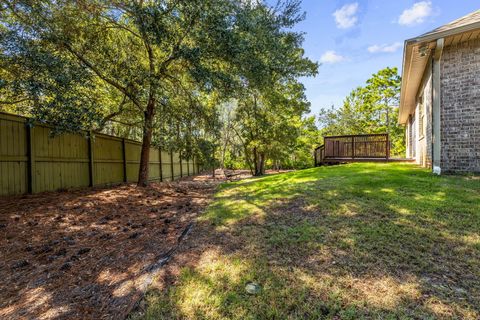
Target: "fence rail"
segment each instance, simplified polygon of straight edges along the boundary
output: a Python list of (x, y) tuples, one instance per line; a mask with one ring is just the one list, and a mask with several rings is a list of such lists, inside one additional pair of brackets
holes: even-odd
[(354, 135), (332, 136), (324, 137), (324, 144), (315, 149), (314, 157), (315, 157), (315, 166), (328, 162), (354, 161), (373, 160), (389, 160), (390, 156), (390, 144), (388, 134), (366, 134), (364, 135)]
[[(51, 127), (42, 124), (28, 125), (28, 118), (0, 112), (0, 195), (10, 195), (103, 185), (137, 181), (140, 158), (141, 143), (131, 140), (97, 133), (93, 134), (65, 134), (54, 137), (50, 135)], [(152, 147), (150, 151), (149, 168), (150, 181), (168, 181), (195, 174), (199, 172), (201, 166), (192, 159), (181, 159), (178, 153), (161, 150)]]

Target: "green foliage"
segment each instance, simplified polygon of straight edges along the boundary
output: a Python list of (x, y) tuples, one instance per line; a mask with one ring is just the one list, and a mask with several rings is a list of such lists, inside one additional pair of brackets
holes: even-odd
[(319, 116), (322, 133), (324, 135), (363, 134), (376, 133), (389, 133), (392, 145), (391, 150), (392, 155), (397, 156), (404, 156), (405, 151), (404, 130), (397, 122), (401, 80), (397, 68), (387, 68), (381, 70), (368, 79), (365, 86), (354, 89), (345, 99), (342, 107), (338, 109), (322, 109)]
[(6, 31), (0, 35), (0, 63), (2, 67), (0, 86), (0, 110), (12, 112), (30, 116), (42, 122), (53, 123), (56, 131), (62, 131), (77, 132), (82, 129), (94, 127), (100, 123), (101, 119), (98, 97), (93, 93), (96, 89), (92, 77), (87, 70), (64, 55), (53, 52), (52, 47), (45, 45), (39, 45), (37, 40), (25, 36), (20, 28), (14, 24), (11, 30)]
[[(1, 33), (0, 40), (0, 62), (2, 66), (0, 86), (0, 105), (3, 110), (16, 111), (55, 125), (57, 131), (97, 130), (143, 140), (139, 178), (144, 184), (148, 179), (148, 150), (152, 143), (167, 149), (177, 149), (185, 157), (197, 155), (209, 161), (199, 142), (209, 140), (213, 148), (217, 148), (220, 131), (217, 108), (220, 102), (234, 98), (241, 99), (254, 93), (272, 106), (276, 99), (269, 88), (296, 84), (294, 78), (313, 73), (317, 66), (303, 57), (302, 34), (288, 30), (303, 18), (298, 0), (279, 1), (275, 7), (259, 2), (229, 0), (153, 1), (121, 1), (107, 2), (96, 0), (72, 2), (18, 0), (14, 2), (4, 1), (0, 3)], [(274, 125), (276, 119), (269, 119)]]
[(242, 142), (245, 155), (245, 160), (254, 171), (254, 175), (262, 175), (265, 169), (265, 165), (268, 159), (275, 164), (289, 156), (301, 131), (302, 121), (301, 117), (309, 111), (309, 104), (305, 97), (303, 85), (295, 79), (299, 77), (315, 75), (317, 71), (317, 64), (304, 57), (301, 45), (304, 37), (299, 33), (288, 29), (305, 17), (300, 10), (299, 1), (286, 4), (281, 15), (275, 16), (272, 12), (261, 6), (255, 6), (253, 10), (254, 19), (244, 26), (252, 31), (253, 39), (249, 42), (250, 46), (246, 52), (241, 58), (242, 73), (245, 77), (243, 85), (238, 91), (236, 98), (237, 105), (234, 118), (235, 133)]
[[(314, 75), (317, 71), (317, 64), (304, 57), (302, 46), (303, 34), (291, 30), (291, 27), (304, 18), (299, 1), (279, 2), (274, 11), (261, 3), (247, 4), (248, 10), (238, 17), (238, 35), (242, 44), (242, 53), (235, 57), (237, 71), (240, 76), (231, 99), (224, 105), (220, 113), (222, 126), (220, 130), (220, 147), (217, 152), (223, 166), (231, 168), (248, 167), (257, 175), (263, 174), (266, 166), (275, 167), (295, 166), (297, 162), (292, 154), (294, 149), (303, 144), (297, 140), (303, 133), (305, 124), (302, 118), (309, 110), (309, 104), (305, 97), (303, 85), (296, 80), (298, 77)], [(303, 152), (301, 166), (305, 166), (307, 162)]]
[(298, 134), (294, 144), (281, 160), (281, 167), (287, 169), (303, 169), (311, 167), (315, 164), (312, 155), (314, 150), (318, 145), (319, 141), (321, 141), (321, 136), (319, 131), (315, 124), (315, 116), (311, 116), (305, 118), (301, 121)]

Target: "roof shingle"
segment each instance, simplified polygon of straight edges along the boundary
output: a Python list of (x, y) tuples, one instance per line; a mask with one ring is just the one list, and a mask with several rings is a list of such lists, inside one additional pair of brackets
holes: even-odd
[(420, 36), (419, 38), (421, 38), (443, 32), (451, 30), (478, 22), (480, 22), (480, 10), (477, 10), (451, 22), (435, 29)]

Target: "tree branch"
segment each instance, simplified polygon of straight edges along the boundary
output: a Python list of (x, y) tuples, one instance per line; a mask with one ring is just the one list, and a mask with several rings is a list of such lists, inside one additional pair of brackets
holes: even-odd
[(11, 105), (27, 101), (31, 100), (33, 99), (26, 97), (28, 98), (23, 98), (18, 100), (12, 101), (0, 100), (0, 105), (4, 104), (7, 105)]
[(126, 105), (126, 96), (125, 94), (118, 108), (118, 110), (109, 114), (102, 119), (100, 126), (98, 129), (98, 131), (102, 130), (105, 127), (106, 123), (122, 113), (123, 113), (125, 105)]
[(71, 53), (86, 66), (92, 71), (101, 79), (116, 88), (131, 100), (133, 104), (137, 106), (141, 111), (144, 111), (139, 101), (128, 91), (127, 87), (122, 86), (120, 83), (115, 80), (108, 77), (100, 71), (97, 67), (81, 54), (77, 51), (68, 43), (63, 43), (66, 49)]
[(172, 51), (167, 59), (163, 61), (160, 65), (159, 70), (157, 77), (159, 77), (166, 72), (166, 70), (171, 63), (175, 60), (178, 59), (178, 49), (179, 51), (181, 45), (186, 37), (193, 28), (194, 25), (196, 21), (196, 16), (193, 16), (188, 25), (184, 34), (180, 36), (180, 37), (175, 45), (173, 46)]

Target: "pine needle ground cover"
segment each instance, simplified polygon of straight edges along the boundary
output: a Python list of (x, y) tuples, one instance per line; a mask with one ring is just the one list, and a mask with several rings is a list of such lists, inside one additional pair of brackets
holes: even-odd
[(153, 184), (146, 188), (139, 188), (130, 184), (108, 187), (42, 193), (31, 195), (0, 197), (0, 319), (124, 319), (142, 296), (150, 280), (156, 273), (159, 262), (175, 247), (184, 231), (194, 219), (206, 206), (219, 182), (206, 175), (200, 175), (173, 182)]
[[(146, 298), (132, 318), (159, 319), (468, 319), (478, 319), (480, 315), (480, 181), (477, 177), (434, 176), (426, 170), (405, 164), (372, 164), (362, 163), (304, 170), (223, 184), (206, 212), (198, 218), (197, 224), (182, 249), (148, 293)], [(259, 284), (260, 290), (253, 295), (244, 289), (251, 283)]]

